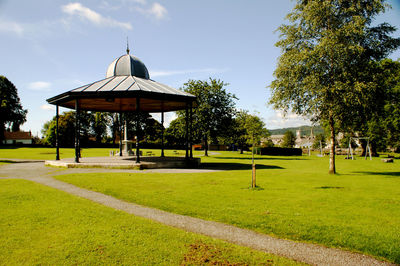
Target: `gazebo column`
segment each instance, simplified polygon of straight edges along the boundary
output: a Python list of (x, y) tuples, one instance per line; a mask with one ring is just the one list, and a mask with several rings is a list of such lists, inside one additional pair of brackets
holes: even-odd
[(186, 103), (186, 108), (185, 110), (186, 114), (185, 118), (186, 122), (185, 120), (186, 132), (185, 139), (186, 153), (185, 158), (188, 159), (189, 157), (189, 150), (188, 152), (189, 140), (188, 142), (189, 136), (188, 132), (189, 130), (189, 116), (188, 103)]
[(80, 134), (80, 130), (79, 126), (80, 122), (80, 114), (79, 105), (79, 101), (77, 98), (75, 101), (75, 112), (76, 110), (75, 125), (75, 162), (78, 163), (79, 163), (80, 151), (79, 142)]
[(161, 132), (161, 157), (165, 157), (164, 152), (164, 112), (162, 109), (161, 116), (161, 123), (162, 127)]
[(140, 150), (139, 146), (140, 126), (140, 99), (138, 96), (136, 99), (136, 110), (137, 114), (136, 123), (136, 163), (140, 163)]
[(189, 118), (190, 123), (189, 130), (189, 142), (190, 154), (190, 158), (193, 158), (193, 148), (192, 150), (193, 144), (192, 146), (193, 138), (193, 121), (192, 114), (193, 116), (192, 102), (190, 103)]
[(56, 105), (56, 141), (55, 139), (56, 143), (56, 160), (60, 160), (59, 151), (59, 107), (60, 106)]
[(120, 111), (119, 116), (119, 124), (118, 122), (119, 130), (119, 156), (122, 156), (122, 114)]

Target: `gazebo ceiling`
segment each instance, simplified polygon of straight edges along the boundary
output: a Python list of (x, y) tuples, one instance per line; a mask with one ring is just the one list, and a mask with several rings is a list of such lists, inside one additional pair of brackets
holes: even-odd
[(66, 92), (51, 98), (47, 99), (48, 103), (72, 109), (75, 109), (76, 100), (79, 100), (79, 106), (80, 110), (95, 111), (120, 112), (133, 111), (137, 111), (136, 99), (140, 97), (140, 110), (148, 112), (175, 111), (185, 109), (188, 103), (192, 103), (196, 101), (195, 96), (149, 79), (147, 69), (143, 63), (135, 57), (128, 54), (118, 58), (111, 63), (107, 70), (107, 78)]

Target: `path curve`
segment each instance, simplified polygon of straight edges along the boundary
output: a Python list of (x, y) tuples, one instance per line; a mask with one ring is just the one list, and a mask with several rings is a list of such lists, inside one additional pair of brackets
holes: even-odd
[[(42, 184), (98, 203), (106, 206), (155, 221), (160, 223), (192, 232), (224, 240), (229, 242), (300, 261), (314, 265), (396, 265), (381, 261), (366, 255), (325, 247), (319, 245), (280, 239), (256, 232), (217, 222), (209, 221), (182, 215), (170, 213), (164, 211), (126, 202), (104, 194), (84, 189), (55, 179), (50, 176), (57, 173), (57, 169), (45, 167), (43, 162), (31, 162), (27, 163), (19, 163), (3, 165), (0, 169), (0, 178), (15, 178), (28, 180)], [(59, 174), (78, 173), (87, 173), (89, 169), (69, 169), (60, 171)], [(128, 172), (119, 170), (92, 169), (96, 172)], [(142, 172), (144, 171), (127, 170), (133, 172)]]

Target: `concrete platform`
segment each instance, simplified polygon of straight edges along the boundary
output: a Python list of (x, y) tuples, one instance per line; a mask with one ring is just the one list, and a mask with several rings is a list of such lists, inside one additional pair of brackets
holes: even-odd
[(201, 162), (200, 158), (185, 159), (184, 157), (163, 157), (147, 156), (140, 157), (140, 164), (136, 163), (136, 156), (112, 156), (108, 157), (94, 157), (80, 158), (80, 163), (75, 163), (74, 158), (69, 158), (58, 160), (51, 160), (45, 161), (45, 165), (50, 166), (62, 167), (71, 168), (100, 168), (123, 169), (146, 169), (169, 168), (195, 168), (199, 166)]

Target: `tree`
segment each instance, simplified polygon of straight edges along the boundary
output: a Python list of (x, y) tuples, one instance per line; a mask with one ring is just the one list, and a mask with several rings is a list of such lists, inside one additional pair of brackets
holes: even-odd
[(107, 125), (111, 133), (112, 144), (114, 145), (116, 140), (117, 135), (119, 135), (120, 127), (121, 126), (120, 122), (120, 118), (118, 113), (114, 113), (108, 112), (106, 113), (105, 114), (105, 118), (107, 121)]
[[(400, 137), (399, 133), (400, 127), (396, 126), (400, 112), (400, 96), (399, 92), (400, 80), (400, 63), (389, 59), (385, 59), (378, 62), (372, 62), (369, 67), (373, 70), (373, 75), (368, 75), (368, 78), (374, 86), (370, 93), (370, 104), (364, 107), (364, 109), (357, 118), (352, 132), (350, 132), (352, 136), (357, 136), (368, 137), (369, 139), (372, 156), (378, 156), (378, 151), (384, 151), (388, 147), (396, 147)], [(367, 140), (361, 140), (362, 156), (364, 156), (366, 152)]]
[(138, 135), (136, 124), (137, 118), (139, 121), (139, 140), (143, 140), (147, 142), (154, 142), (152, 143), (160, 142), (160, 138), (161, 134), (162, 126), (159, 122), (152, 118), (150, 114), (146, 112), (126, 112), (123, 119), (127, 119), (128, 125), (128, 134), (129, 138), (131, 138)]
[[(59, 127), (58, 138), (60, 147), (73, 147), (75, 142), (75, 111), (68, 111), (70, 112), (65, 112), (59, 116)], [(44, 143), (48, 145), (55, 146), (56, 144), (56, 116), (53, 119), (45, 123), (42, 130), (42, 134), (44, 138)]]
[[(59, 115), (59, 133), (58, 131), (59, 139), (59, 143), (60, 147), (74, 147), (75, 143), (75, 111), (69, 111)], [(90, 123), (92, 114), (87, 112), (80, 112), (80, 141), (81, 147), (88, 144), (89, 139)], [(52, 117), (54, 118), (43, 125), (42, 134), (44, 138), (44, 144), (55, 146), (56, 144), (56, 117)]]
[(293, 132), (289, 130), (287, 131), (286, 131), (283, 137), (282, 147), (287, 148), (293, 148), (295, 146), (296, 138)]
[(23, 124), (26, 120), (27, 110), (22, 107), (20, 100), (18, 96), (17, 89), (13, 83), (9, 81), (6, 77), (0, 75), (0, 144), (4, 139), (4, 133), (7, 124), (14, 130), (19, 129), (19, 126)]
[(385, 130), (387, 134), (386, 139), (386, 144), (391, 147), (398, 152), (400, 152), (400, 60), (396, 61), (386, 60), (388, 61), (383, 62), (384, 69), (387, 69), (385, 74), (386, 78), (384, 79), (386, 87), (388, 91), (387, 96), (388, 94), (384, 107), (384, 117), (383, 121)]
[(245, 147), (248, 142), (247, 138), (246, 123), (247, 120), (249, 115), (247, 110), (241, 110), (239, 111), (238, 111), (232, 124), (232, 132), (234, 142), (240, 147), (240, 153), (243, 154), (243, 151)]
[(249, 114), (245, 111), (245, 119), (244, 126), (246, 134), (245, 137), (247, 139), (247, 143), (251, 144), (252, 146), (252, 188), (256, 188), (256, 181), (254, 157), (255, 145), (260, 143), (262, 137), (266, 137), (268, 136), (268, 132), (265, 128), (265, 124), (258, 116)]
[[(194, 80), (190, 80), (183, 85), (183, 90), (196, 96), (197, 96), (197, 106), (193, 110), (193, 134), (194, 139), (204, 140), (205, 152), (205, 156), (208, 156), (208, 146), (209, 140), (216, 141), (218, 137), (223, 136), (229, 128), (233, 120), (236, 111), (234, 100), (237, 99), (235, 95), (227, 92), (224, 87), (228, 85), (228, 84), (218, 80), (210, 78), (208, 81)], [(185, 117), (185, 111), (178, 111), (178, 117)]]
[(385, 10), (384, 0), (369, 1), (313, 0), (298, 0), (294, 9), (287, 17), (291, 24), (280, 26), (281, 38), (276, 44), (283, 51), (274, 74), (276, 79), (271, 83), (272, 95), (270, 102), (276, 109), (281, 109), (286, 112), (291, 111), (297, 114), (311, 116), (312, 120), (322, 123), (327, 122), (329, 126), (330, 138), (330, 150), (329, 173), (335, 174), (335, 144), (336, 128), (345, 129), (354, 126), (354, 120), (370, 103), (370, 91), (375, 89), (374, 83), (366, 78), (371, 72), (370, 63), (384, 58), (400, 45), (400, 39), (395, 39), (390, 36), (396, 29), (386, 23), (375, 26), (370, 26), (374, 17)]
[(170, 124), (169, 127), (165, 130), (165, 134), (166, 144), (170, 146), (176, 146), (181, 145), (186, 142), (185, 141), (185, 118), (182, 116), (175, 118)]
[(320, 149), (321, 145), (322, 147), (322, 148), (326, 146), (326, 139), (324, 134), (322, 133), (316, 135), (313, 143), (313, 149)]
[(103, 112), (95, 112), (91, 117), (91, 122), (90, 120), (91, 126), (91, 128), (96, 139), (96, 143), (101, 143), (101, 142), (107, 135), (107, 126), (109, 121), (107, 119), (107, 114)]

